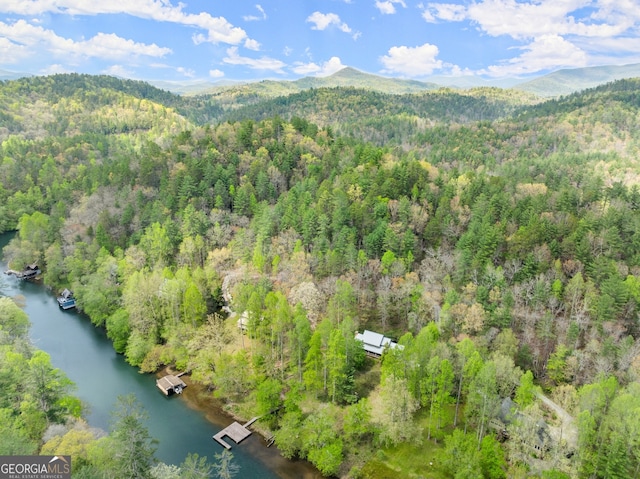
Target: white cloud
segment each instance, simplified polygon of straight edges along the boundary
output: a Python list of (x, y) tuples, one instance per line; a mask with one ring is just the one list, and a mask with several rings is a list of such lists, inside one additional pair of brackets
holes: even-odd
[(395, 14), (396, 12), (395, 4), (398, 4), (405, 8), (406, 8), (406, 3), (402, 0), (376, 0), (375, 3), (376, 8), (383, 14)]
[(316, 11), (307, 18), (306, 21), (315, 25), (311, 29), (318, 30), (324, 30), (331, 26), (335, 26), (345, 33), (351, 33), (351, 29), (346, 23), (342, 22), (340, 18), (337, 14), (333, 13), (324, 14)]
[(517, 3), (510, 0), (485, 0), (478, 3), (470, 5), (467, 12), (468, 18), (477, 24), (481, 30), (493, 36), (507, 35), (517, 39), (526, 39), (553, 33), (560, 34), (570, 33), (567, 31), (576, 26), (573, 17), (569, 16), (570, 12), (585, 6), (585, 0), (542, 1), (535, 3), (531, 2)]
[(454, 65), (450, 66), (448, 74), (453, 77), (469, 76), (473, 76), (474, 72), (467, 68), (461, 68), (457, 65)]
[(640, 31), (640, 6), (637, 0), (477, 0), (463, 5), (456, 3), (436, 3), (420, 4), (423, 19), (429, 23), (446, 22), (469, 22), (481, 32), (494, 37), (507, 36), (520, 43), (521, 54), (479, 72), (496, 76), (521, 75), (556, 68), (586, 66), (592, 64), (631, 62), (640, 61), (640, 42), (637, 38)]
[(599, 39), (595, 42), (583, 41), (585, 39), (579, 39), (575, 41), (576, 45), (586, 48), (595, 53), (609, 53), (617, 56), (622, 55), (631, 55), (637, 59), (640, 54), (640, 36), (631, 37), (625, 36), (624, 37), (606, 38)]
[(39, 26), (33, 26), (22, 19), (12, 24), (0, 23), (0, 36), (1, 36), (19, 46), (16, 48), (31, 48), (32, 52), (37, 48), (42, 48), (55, 56), (62, 57), (72, 56), (82, 58), (88, 58), (92, 57), (111, 60), (126, 59), (139, 56), (162, 57), (171, 53), (171, 49), (157, 46), (156, 44), (145, 44), (122, 38), (114, 34), (99, 33), (90, 39), (78, 41), (58, 36), (55, 32), (43, 28)]
[[(450, 3), (429, 3), (424, 9), (422, 15), (427, 22), (446, 21), (461, 21), (468, 20), (477, 25), (480, 30), (492, 36), (506, 35), (519, 40), (531, 39), (550, 34), (596, 37), (608, 37), (622, 34), (633, 26), (640, 17), (640, 9), (634, 0), (536, 0), (526, 1), (504, 0), (483, 0), (471, 3), (467, 6)], [(581, 17), (576, 18), (577, 13), (581, 11)]]
[(329, 76), (346, 67), (342, 63), (340, 58), (335, 56), (321, 65), (312, 62), (304, 64), (300, 62), (293, 67), (293, 71), (297, 74), (302, 75)]
[(260, 43), (255, 40), (247, 38), (244, 43), (244, 47), (250, 50), (257, 51), (261, 50), (260, 49)]
[(321, 71), (321, 67), (317, 64), (313, 62), (308, 63), (296, 63), (292, 69), (296, 74), (301, 75), (308, 75), (315, 74)]
[(434, 12), (434, 16), (441, 20), (453, 22), (454, 21), (460, 21), (464, 20), (465, 16), (466, 9), (463, 5), (449, 4), (433, 4), (432, 8)]
[(334, 56), (328, 61), (324, 63), (322, 68), (321, 75), (330, 75), (346, 67), (347, 66), (343, 65), (340, 58)]
[(53, 64), (40, 71), (41, 74), (46, 75), (60, 74), (67, 73), (71, 73), (72, 71), (67, 69), (63, 66), (59, 64)]
[(112, 0), (108, 1), (86, 0), (1, 0), (0, 5), (0, 12), (31, 16), (52, 13), (74, 15), (124, 14), (140, 18), (195, 27), (205, 30), (206, 34), (199, 33), (193, 37), (196, 43), (208, 42), (215, 43), (225, 43), (235, 45), (242, 43), (248, 36), (243, 29), (234, 26), (222, 17), (214, 17), (206, 12), (192, 14), (184, 12), (185, 4), (181, 3), (174, 7), (169, 0)]
[(558, 68), (575, 68), (587, 66), (588, 60), (586, 52), (558, 35), (543, 35), (528, 45), (519, 48), (525, 52), (498, 65), (490, 66), (486, 70), (479, 72), (497, 77), (503, 77), (525, 75), (540, 71)]
[(259, 59), (255, 59), (239, 56), (237, 47), (231, 47), (227, 49), (227, 57), (223, 58), (223, 62), (232, 65), (243, 65), (256, 70), (266, 70), (273, 71), (277, 73), (284, 73), (283, 68), (287, 65), (279, 60), (267, 57), (263, 57)]
[(428, 43), (416, 47), (398, 46), (390, 48), (387, 55), (379, 58), (384, 66), (382, 73), (399, 74), (411, 77), (418, 77), (430, 75), (435, 70), (441, 69), (443, 65), (442, 61), (436, 59), (439, 52), (438, 47)]
[(209, 76), (212, 78), (220, 78), (224, 77), (224, 72), (218, 69), (211, 69), (213, 70), (209, 70)]
[(595, 21), (600, 21), (610, 23), (620, 23), (627, 22), (634, 23), (640, 20), (640, 9), (637, 0), (599, 0), (597, 3), (597, 10), (590, 17)]
[[(145, 44), (135, 42), (129, 39), (125, 39), (113, 34), (99, 33), (87, 41), (73, 42), (72, 52), (80, 56), (92, 57), (96, 57), (104, 59), (126, 59), (132, 55), (137, 56), (163, 57), (171, 52), (171, 49), (157, 46), (156, 44)], [(66, 54), (66, 50), (64, 47), (58, 51), (62, 55)]]
[(134, 74), (123, 66), (121, 65), (113, 65), (101, 71), (104, 74), (118, 77), (127, 78), (133, 78)]
[(3, 37), (0, 37), (0, 64), (9, 64), (16, 63), (30, 55), (28, 48), (23, 45), (21, 45), (14, 43), (7, 38)]
[(429, 9), (425, 8), (422, 13), (421, 15), (423, 19), (429, 23), (437, 23), (437, 20), (433, 14)]
[(255, 16), (257, 15), (248, 15), (243, 17), (243, 20), (248, 21), (260, 21), (268, 19), (266, 13), (263, 8), (260, 4), (256, 4), (258, 5), (255, 5), (256, 9), (260, 12), (261, 15)]
[(195, 76), (195, 71), (191, 69), (183, 67), (177, 67), (176, 70), (179, 73), (188, 78), (194, 78)]

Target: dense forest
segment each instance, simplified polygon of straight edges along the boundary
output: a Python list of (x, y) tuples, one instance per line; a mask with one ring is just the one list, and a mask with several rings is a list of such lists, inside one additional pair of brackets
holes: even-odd
[[(103, 329), (129, 363), (149, 373), (167, 364), (186, 371), (244, 418), (272, 412), (259, 422), (285, 456), (309, 459), (326, 476), (469, 478), (632, 478), (640, 475), (640, 299), (639, 80), (625, 80), (548, 102), (505, 90), (449, 91), (393, 95), (349, 88), (317, 89), (238, 108), (224, 108), (208, 97), (181, 98), (136, 82), (76, 75), (60, 75), (0, 83), (0, 231), (18, 230), (4, 253), (15, 270), (38, 261), (46, 284), (56, 291), (69, 287), (92, 322)], [(379, 360), (367, 357), (354, 333), (366, 329), (382, 333), (399, 343)], [(150, 466), (138, 477), (151, 477)], [(97, 467), (85, 453), (87, 467)]]

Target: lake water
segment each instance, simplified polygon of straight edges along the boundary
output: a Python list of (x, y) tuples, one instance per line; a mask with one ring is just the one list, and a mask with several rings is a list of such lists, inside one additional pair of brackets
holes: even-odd
[[(134, 394), (148, 414), (147, 426), (152, 437), (159, 440), (156, 457), (167, 464), (180, 464), (188, 453), (197, 453), (213, 462), (215, 454), (223, 450), (211, 437), (233, 421), (212, 401), (195, 396), (188, 386), (182, 396), (165, 397), (155, 386), (155, 376), (140, 373), (125, 362), (123, 356), (116, 354), (103, 330), (93, 326), (87, 317), (74, 310), (66, 311), (59, 309), (54, 295), (41, 284), (18, 280), (14, 277), (3, 274), (7, 267), (2, 259), (0, 266), (0, 296), (24, 296), (25, 310), (31, 321), (30, 336), (36, 347), (49, 353), (54, 366), (61, 369), (78, 386), (75, 394), (88, 406), (85, 416), (90, 426), (109, 430), (112, 411), (119, 395)], [(262, 438), (255, 432), (238, 446), (231, 442), (235, 463), (241, 467), (237, 478), (303, 478), (308, 479), (323, 477), (306, 461), (289, 461), (283, 458), (275, 447), (267, 448)], [(0, 238), (0, 252), (11, 238), (11, 234), (2, 234)]]

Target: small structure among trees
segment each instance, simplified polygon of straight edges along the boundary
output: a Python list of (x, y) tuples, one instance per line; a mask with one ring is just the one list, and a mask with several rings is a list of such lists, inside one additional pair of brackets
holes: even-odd
[(362, 346), (368, 356), (375, 358), (380, 358), (386, 349), (399, 347), (397, 343), (391, 339), (379, 333), (367, 330), (362, 333), (356, 333), (355, 339), (362, 342)]
[(4, 273), (10, 275), (15, 275), (18, 279), (27, 280), (36, 278), (42, 272), (39, 267), (37, 263), (33, 263), (25, 266), (23, 271), (15, 271), (10, 269)]
[(174, 394), (181, 394), (186, 385), (180, 378), (179, 376), (170, 375), (166, 375), (155, 382), (160, 391), (167, 396)]
[(544, 420), (518, 411), (515, 404), (511, 399), (507, 397), (502, 402), (499, 411), (498, 416), (491, 421), (490, 425), (497, 431), (499, 439), (517, 441), (527, 451), (540, 458), (544, 457), (545, 453), (549, 450), (552, 444), (552, 439), (549, 433), (548, 427)]

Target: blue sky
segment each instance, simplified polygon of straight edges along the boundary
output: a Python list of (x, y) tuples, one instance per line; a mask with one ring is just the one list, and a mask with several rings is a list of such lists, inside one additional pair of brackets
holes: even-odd
[(144, 80), (194, 81), (283, 79), (291, 80), (307, 76), (327, 76), (347, 66), (366, 72), (391, 77), (427, 80), (432, 76), (474, 75), (492, 79), (525, 78), (560, 69), (602, 65), (640, 63), (640, 0), (456, 0), (437, 2), (402, 0), (262, 0), (258, 2), (239, 0), (5, 0), (0, 0), (0, 69), (33, 74), (72, 72), (115, 75)]

